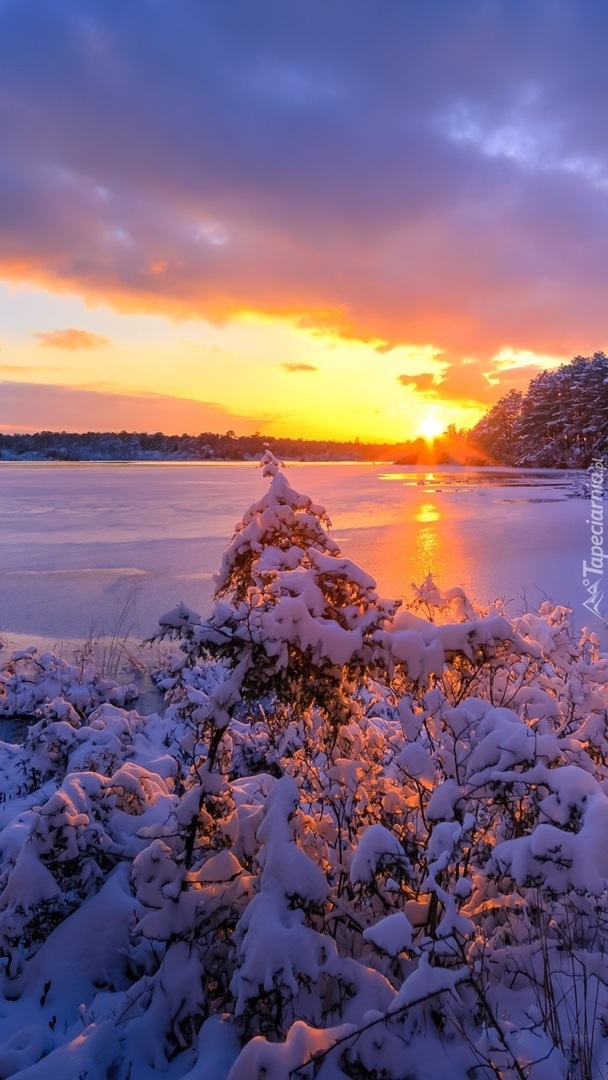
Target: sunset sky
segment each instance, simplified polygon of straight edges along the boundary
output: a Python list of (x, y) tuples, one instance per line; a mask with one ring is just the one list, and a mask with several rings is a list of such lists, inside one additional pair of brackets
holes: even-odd
[(427, 419), (470, 425), (510, 387), (524, 387), (540, 369), (608, 346), (608, 4), (586, 0), (205, 0), (0, 0), (0, 429), (223, 431), (397, 440), (413, 436)]

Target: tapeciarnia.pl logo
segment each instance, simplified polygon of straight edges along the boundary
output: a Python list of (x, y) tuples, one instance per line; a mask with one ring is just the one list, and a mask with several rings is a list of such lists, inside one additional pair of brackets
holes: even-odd
[(600, 457), (592, 462), (593, 469), (590, 479), (590, 518), (586, 520), (586, 524), (590, 525), (591, 553), (590, 561), (583, 560), (583, 584), (588, 594), (582, 605), (604, 621), (606, 621), (600, 608), (604, 596), (603, 589), (604, 561), (608, 556), (604, 551), (604, 492), (606, 463)]

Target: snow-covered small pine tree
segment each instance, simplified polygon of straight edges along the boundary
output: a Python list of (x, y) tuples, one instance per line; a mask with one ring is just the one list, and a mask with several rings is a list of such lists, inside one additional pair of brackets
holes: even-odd
[(162, 617), (160, 636), (180, 638), (183, 660), (177, 662), (177, 700), (193, 679), (187, 670), (213, 660), (222, 662), (222, 675), (197, 712), (207, 720), (210, 759), (212, 763), (224, 730), (234, 716), (266, 715), (281, 719), (284, 726), (317, 710), (334, 737), (342, 724), (358, 713), (357, 693), (384, 662), (376, 633), (388, 626), (398, 605), (378, 598), (374, 580), (349, 559), (344, 558), (325, 528), (330, 524), (324, 509), (290, 487), (277, 459), (268, 451), (262, 461), (265, 476), (271, 478), (267, 493), (250, 508), (236, 528), (217, 579), (216, 604), (209, 619), (203, 621), (183, 606)]

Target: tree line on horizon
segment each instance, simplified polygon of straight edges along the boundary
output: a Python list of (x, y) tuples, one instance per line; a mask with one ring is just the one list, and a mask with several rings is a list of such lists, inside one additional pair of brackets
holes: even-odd
[(392, 461), (397, 453), (409, 445), (385, 442), (365, 443), (357, 439), (343, 441), (270, 436), (257, 432), (252, 435), (238, 435), (232, 430), (225, 433), (204, 432), (197, 435), (132, 432), (123, 431), (117, 432), (91, 432), (81, 433), (44, 431), (37, 433), (0, 434), (0, 460), (13, 460), (21, 458), (47, 460), (108, 460), (112, 461), (135, 460), (223, 460), (234, 461), (260, 459), (268, 446), (281, 458), (301, 460), (381, 460)]
[(407, 465), (493, 464), (526, 467), (587, 468), (593, 460), (608, 453), (608, 357), (601, 351), (590, 357), (578, 356), (568, 363), (536, 375), (525, 391), (510, 390), (469, 430), (451, 425), (431, 444), (422, 437), (401, 442), (365, 442), (358, 439), (340, 440), (275, 437), (260, 433), (237, 435), (232, 429), (224, 433), (204, 432), (197, 435), (135, 432), (52, 432), (0, 434), (0, 460), (147, 460), (259, 460), (267, 447), (280, 458), (319, 461), (384, 461)]

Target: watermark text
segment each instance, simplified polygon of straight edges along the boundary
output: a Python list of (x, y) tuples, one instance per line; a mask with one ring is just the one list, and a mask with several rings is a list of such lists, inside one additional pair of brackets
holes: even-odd
[(604, 490), (607, 480), (606, 471), (608, 466), (603, 458), (593, 459), (590, 475), (590, 516), (585, 523), (590, 526), (590, 556), (583, 560), (583, 585), (588, 595), (582, 605), (605, 622), (604, 617), (600, 608), (603, 598), (605, 561), (608, 557), (608, 553), (604, 549)]

